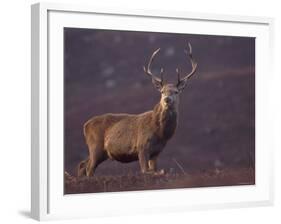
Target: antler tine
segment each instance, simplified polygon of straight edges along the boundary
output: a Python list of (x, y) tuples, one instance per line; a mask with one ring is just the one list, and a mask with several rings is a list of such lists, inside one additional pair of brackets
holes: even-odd
[(160, 74), (161, 79), (161, 83), (162, 85), (164, 81), (163, 78), (164, 69), (162, 68), (161, 67)]
[(160, 75), (161, 75), (161, 79), (160, 79), (154, 75), (151, 71), (151, 65), (155, 57), (160, 50), (160, 48), (158, 48), (158, 49), (154, 51), (149, 61), (147, 68), (144, 65), (143, 68), (145, 73), (150, 76), (157, 81), (161, 83), (163, 83), (163, 72), (164, 72), (163, 68), (161, 68)]
[[(185, 81), (191, 77), (191, 76), (195, 74), (197, 67), (197, 63), (193, 58), (192, 51), (192, 47), (190, 43), (188, 41), (189, 52), (186, 48), (185, 53), (188, 54), (189, 58), (190, 58), (192, 67), (192, 71), (183, 78), (181, 79), (179, 78), (178, 84), (181, 81)], [(179, 77), (179, 73), (177, 68), (178, 77)]]
[(176, 71), (178, 78), (178, 83), (181, 81), (179, 69), (177, 68), (176, 67)]

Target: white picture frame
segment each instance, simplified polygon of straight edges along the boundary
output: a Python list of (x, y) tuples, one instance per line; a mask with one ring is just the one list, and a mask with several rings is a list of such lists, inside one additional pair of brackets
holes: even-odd
[[(32, 46), (32, 147), (31, 152), (32, 163), (31, 176), (32, 180), (31, 187), (31, 214), (34, 219), (42, 220), (120, 215), (161, 212), (184, 211), (191, 209), (201, 209), (269, 205), (273, 204), (273, 167), (272, 136), (269, 131), (273, 129), (270, 120), (270, 112), (267, 107), (268, 93), (273, 74), (272, 70), (273, 28), (273, 18), (222, 15), (182, 12), (115, 9), (103, 9), (90, 6), (38, 3), (31, 6)], [(114, 28), (119, 30), (162, 31), (173, 26), (176, 32), (179, 26), (186, 23), (190, 26), (190, 33), (243, 36), (256, 36), (256, 174), (256, 184), (252, 186), (218, 187), (153, 191), (74, 195), (63, 195), (63, 149), (59, 138), (62, 134), (61, 126), (55, 126), (63, 121), (63, 115), (60, 106), (63, 100), (61, 96), (63, 83), (62, 62), (62, 27), (67, 26), (75, 27)], [(153, 20), (155, 25), (149, 24)]]

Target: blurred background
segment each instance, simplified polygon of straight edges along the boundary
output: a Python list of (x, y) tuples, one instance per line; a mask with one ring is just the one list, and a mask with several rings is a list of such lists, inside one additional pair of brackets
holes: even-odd
[[(183, 75), (191, 71), (190, 62), (184, 51), (189, 40), (193, 49), (193, 55), (198, 64), (197, 73), (190, 80), (180, 98), (179, 121), (178, 127), (174, 136), (168, 143), (158, 159), (159, 168), (179, 170), (175, 160), (183, 167), (186, 172), (198, 172), (217, 169), (255, 169), (255, 39), (248, 37), (238, 37), (161, 33), (122, 31), (69, 28), (64, 28), (64, 35), (64, 129), (64, 156), (65, 170), (74, 175), (77, 164), (88, 156), (88, 151), (83, 134), (83, 124), (92, 117), (106, 113), (130, 113), (137, 114), (152, 109), (161, 97), (158, 91), (154, 89), (150, 78), (144, 74), (142, 67), (147, 64), (153, 51), (160, 47), (161, 49), (152, 66), (154, 72), (159, 73), (161, 67), (165, 69), (164, 77), (166, 81), (176, 83), (177, 78), (175, 69), (178, 67)], [(107, 161), (99, 166), (96, 171), (96, 175), (114, 175), (125, 174), (139, 171), (138, 162), (123, 164), (117, 162)]]

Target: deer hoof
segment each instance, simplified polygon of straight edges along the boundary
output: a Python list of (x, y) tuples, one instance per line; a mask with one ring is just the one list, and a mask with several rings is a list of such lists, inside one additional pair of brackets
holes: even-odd
[(160, 176), (165, 175), (165, 173), (164, 169), (162, 169), (154, 173), (155, 176)]

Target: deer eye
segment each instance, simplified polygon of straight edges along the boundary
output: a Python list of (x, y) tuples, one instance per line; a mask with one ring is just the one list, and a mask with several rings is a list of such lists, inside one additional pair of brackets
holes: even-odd
[(179, 92), (180, 91), (175, 91), (175, 94), (178, 94)]

